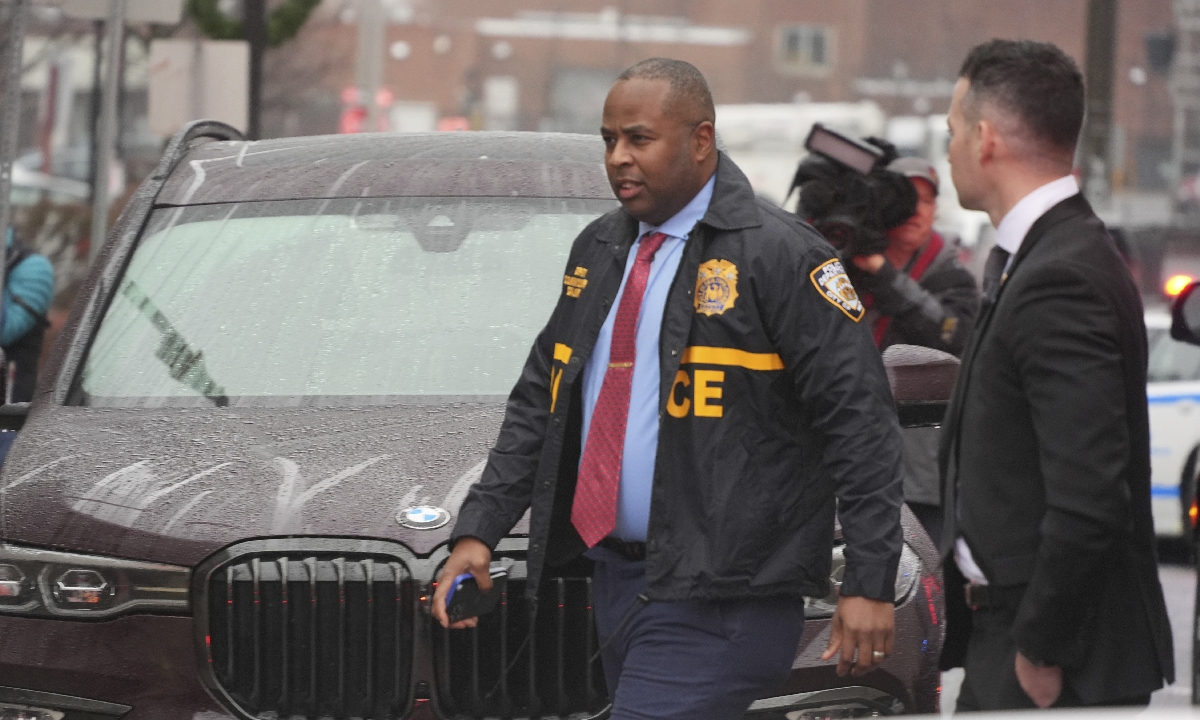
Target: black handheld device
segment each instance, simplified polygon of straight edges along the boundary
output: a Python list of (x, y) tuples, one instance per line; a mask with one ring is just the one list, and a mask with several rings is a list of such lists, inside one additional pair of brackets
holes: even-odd
[(451, 623), (486, 614), (494, 609), (507, 583), (507, 569), (498, 565), (493, 565), (489, 572), (492, 582), (492, 588), (486, 592), (482, 592), (473, 576), (468, 572), (455, 577), (447, 594), (446, 601), (447, 615)]

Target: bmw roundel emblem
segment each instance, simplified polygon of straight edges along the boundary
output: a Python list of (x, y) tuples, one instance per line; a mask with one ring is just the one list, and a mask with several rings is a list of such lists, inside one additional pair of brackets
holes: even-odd
[(397, 522), (404, 527), (420, 530), (429, 530), (438, 528), (447, 524), (451, 517), (449, 512), (441, 507), (431, 506), (415, 506), (402, 510), (397, 516)]

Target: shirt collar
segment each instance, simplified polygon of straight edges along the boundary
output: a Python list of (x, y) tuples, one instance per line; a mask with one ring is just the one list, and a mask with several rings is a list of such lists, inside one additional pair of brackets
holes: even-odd
[(656, 227), (643, 222), (639, 222), (639, 238), (650, 232), (661, 232), (671, 237), (685, 239), (697, 223), (705, 216), (712, 198), (716, 177), (715, 173), (704, 186), (688, 204), (668, 220)]
[(1018, 252), (1026, 235), (1035, 222), (1049, 210), (1064, 200), (1079, 193), (1079, 187), (1074, 175), (1067, 175), (1037, 188), (1019, 201), (1002, 219), (996, 231), (995, 240), (996, 245), (1014, 255)]

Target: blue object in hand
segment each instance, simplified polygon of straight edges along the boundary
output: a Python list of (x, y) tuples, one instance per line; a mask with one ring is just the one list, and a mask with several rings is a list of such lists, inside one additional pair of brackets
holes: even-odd
[(507, 571), (503, 566), (493, 565), (489, 572), (493, 585), (486, 593), (481, 590), (471, 573), (464, 573), (454, 577), (446, 597), (446, 612), (451, 623), (483, 615), (493, 610), (506, 586), (507, 578)]

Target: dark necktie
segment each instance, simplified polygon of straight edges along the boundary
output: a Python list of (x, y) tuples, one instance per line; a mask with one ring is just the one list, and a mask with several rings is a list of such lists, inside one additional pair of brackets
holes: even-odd
[(983, 296), (988, 303), (994, 302), (1001, 286), (1004, 271), (1011, 254), (997, 245), (992, 248), (986, 261), (983, 274)]
[(572, 522), (589, 549), (611, 533), (616, 524), (617, 504), (636, 350), (637, 322), (653, 258), (668, 236), (662, 233), (652, 233), (643, 237), (620, 300), (612, 331), (609, 363), (593, 413), (580, 467), (571, 516)]

